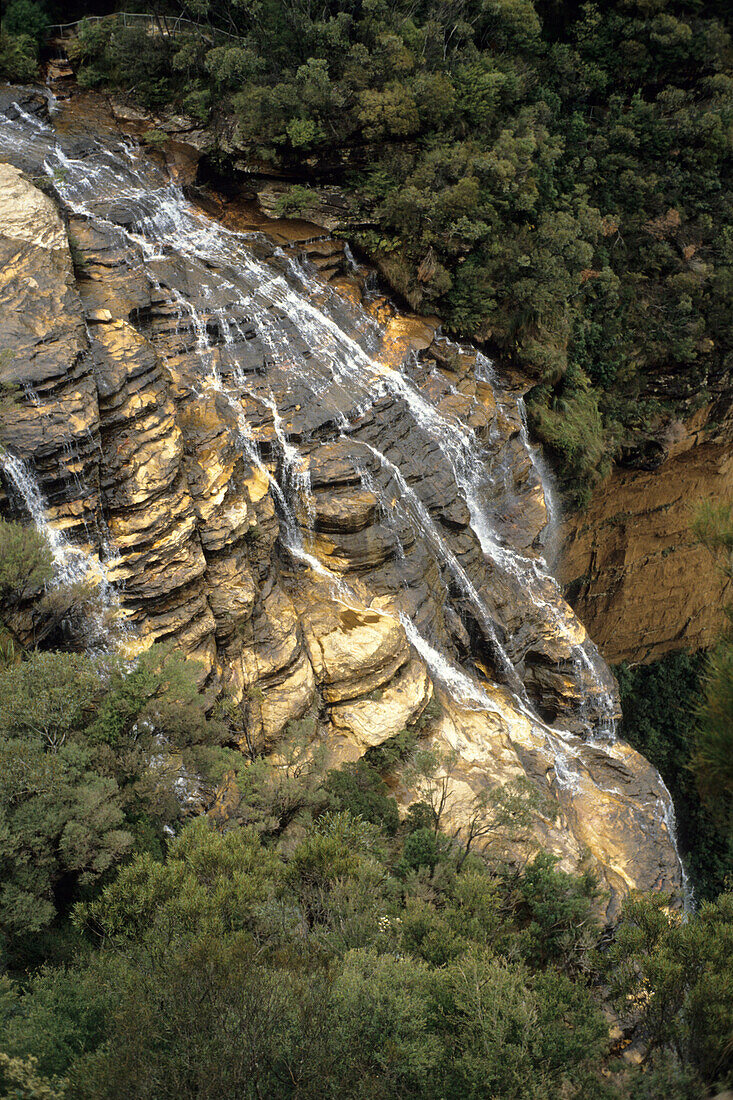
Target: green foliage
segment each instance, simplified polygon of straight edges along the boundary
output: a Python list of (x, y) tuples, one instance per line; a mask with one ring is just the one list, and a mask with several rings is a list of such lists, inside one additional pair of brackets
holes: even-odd
[(141, 140), (145, 143), (152, 146), (163, 145), (168, 140), (168, 136), (164, 131), (155, 129), (153, 130), (147, 131), (141, 135)]
[(492, 350), (534, 378), (533, 425), (557, 460), (570, 499), (581, 504), (620, 448), (663, 433), (670, 420), (699, 405), (724, 372), (731, 347), (728, 321), (733, 303), (733, 209), (729, 134), (733, 112), (730, 29), (724, 8), (678, 0), (561, 6), (541, 0), (464, 0), (455, 6), (435, 1), (306, 6), (298, 0), (224, 3), (220, 0), (187, 0), (186, 13), (207, 25), (206, 34), (187, 33), (165, 42), (107, 23), (85, 27), (76, 46), (80, 82), (120, 85), (147, 103), (188, 103), (197, 117), (212, 116), (227, 145), (297, 182), (281, 211), (308, 215), (313, 182), (334, 181), (347, 191), (358, 229), (352, 235), (414, 308), (438, 313), (451, 331), (489, 341)]
[(415, 750), (417, 742), (417, 729), (422, 727), (423, 717), (437, 717), (437, 705), (431, 701), (412, 729), (403, 729), (395, 735), (376, 746), (369, 747), (364, 756), (364, 760), (377, 770), (384, 777), (389, 775), (393, 770), (410, 757)]
[(597, 881), (590, 872), (576, 877), (556, 869), (556, 859), (547, 853), (540, 853), (517, 881), (513, 898), (517, 922), (521, 929), (520, 940), (523, 957), (534, 966), (545, 966), (550, 962), (561, 964), (566, 971), (576, 967), (587, 968), (585, 956), (594, 942), (597, 931), (594, 905), (598, 896)]
[(697, 540), (708, 549), (729, 577), (732, 570), (731, 561), (733, 554), (733, 507), (730, 503), (705, 501), (698, 507), (693, 521), (692, 530)]
[(623, 715), (621, 735), (650, 760), (659, 770), (670, 790), (675, 804), (679, 839), (696, 895), (699, 899), (712, 899), (720, 893), (733, 865), (733, 842), (720, 827), (713, 814), (701, 801), (691, 763), (695, 751), (699, 710), (703, 697), (706, 658), (702, 653), (694, 655), (683, 653), (670, 655), (653, 664), (633, 667), (619, 666), (616, 670), (620, 691)]
[(447, 1095), (454, 1097), (496, 1096), (534, 1100), (565, 1095), (582, 1095), (577, 1086), (584, 1082), (593, 1089), (585, 1095), (598, 1095), (603, 1086), (597, 1078), (591, 1087), (586, 1071), (601, 1052), (605, 1031), (587, 992), (559, 974), (533, 977), (522, 967), (474, 950), (451, 963), (440, 976), (440, 1004), (451, 1046)]
[(79, 67), (78, 80), (82, 87), (95, 87), (108, 82), (119, 86), (126, 85), (134, 87), (138, 99), (148, 108), (160, 107), (169, 100), (174, 91), (189, 75), (188, 68), (182, 58), (176, 56), (167, 37), (148, 34), (144, 26), (125, 26), (113, 19), (95, 22), (82, 21), (76, 40), (69, 45), (69, 58)]
[(0, 78), (9, 82), (20, 83), (29, 83), (35, 81), (38, 75), (37, 45), (29, 34), (10, 35), (4, 29), (0, 29)]
[(164, 863), (140, 854), (95, 899), (77, 908), (75, 920), (89, 943), (70, 970), (44, 969), (22, 990), (13, 983), (0, 984), (0, 1043), (23, 1064), (37, 1058), (37, 1075), (67, 1080), (69, 1097), (273, 1097), (457, 1097), (492, 1094), (524, 1100), (579, 1095), (584, 1084), (596, 1082), (606, 1026), (589, 990), (552, 968), (536, 974), (516, 958), (511, 921), (523, 921), (503, 883), (481, 864), (434, 884), (428, 901), (418, 877), (399, 889), (389, 870), (390, 855), (374, 827), (346, 813), (325, 813), (288, 855), (267, 846), (253, 828), (218, 833), (203, 817), (189, 824), (170, 845)]
[[(312, 805), (292, 822), (296, 843), (273, 842), (254, 826), (217, 830), (206, 816), (193, 820), (170, 842), (164, 859), (141, 852), (73, 913), (77, 940), (71, 964), (44, 968), (22, 983), (0, 978), (0, 1042), (9, 1060), (0, 1070), (48, 1097), (182, 1099), (233, 1096), (281, 1100), (359, 1097), (452, 1098), (493, 1095), (514, 1100), (653, 1096), (658, 1083), (671, 1082), (681, 1096), (698, 1097), (702, 1083), (727, 1082), (731, 1059), (725, 1041), (732, 1014), (730, 972), (733, 909), (727, 896), (683, 925), (653, 901), (632, 901), (606, 957), (589, 951), (598, 938), (593, 878), (563, 874), (550, 856), (540, 855), (523, 870), (497, 871), (429, 827), (390, 841), (375, 825), (345, 811), (326, 811), (312, 821)], [(652, 1052), (649, 1072), (620, 1074), (614, 1086), (603, 1075), (608, 1026), (601, 1010), (595, 959), (627, 1013), (631, 1004)], [(441, 872), (427, 876), (434, 859)]]
[(47, 540), (32, 526), (0, 520), (0, 663), (10, 664), (19, 659), (24, 648), (63, 643), (73, 645), (83, 644), (91, 618), (102, 624), (106, 612), (100, 608), (99, 594), (91, 580), (62, 586), (53, 583), (53, 559)]
[(727, 820), (728, 830), (733, 840), (733, 638), (727, 636), (718, 643), (709, 659), (704, 681), (704, 698), (700, 707), (695, 751), (692, 762), (703, 797)]
[(317, 194), (309, 188), (298, 185), (294, 185), (279, 196), (275, 205), (275, 213), (279, 216), (302, 216), (306, 217), (314, 212), (318, 202)]
[(560, 465), (565, 482), (569, 484), (575, 505), (581, 507), (588, 503), (594, 483), (608, 471), (607, 454), (602, 419), (598, 403), (598, 395), (592, 390), (588, 378), (577, 369), (569, 369), (550, 398), (546, 388), (540, 387), (533, 392), (528, 403), (528, 412), (534, 433), (548, 448)]
[(9, 36), (29, 36), (38, 47), (44, 44), (50, 21), (44, 4), (38, 0), (10, 0), (5, 7), (3, 18), (3, 29)]
[(304, 815), (323, 808), (326, 797), (321, 787), (323, 779), (323, 752), (312, 744), (312, 718), (307, 717), (298, 722), (289, 724), (278, 747), (277, 757), (268, 761), (255, 752), (250, 753), (250, 761), (243, 766), (234, 765), (237, 785), (241, 798), (236, 817), (241, 823), (255, 827), (261, 834), (279, 836), (299, 814)]
[(0, 977), (0, 1030), (2, 1034), (2, 1044), (6, 1049), (21, 1053), (24, 1060), (38, 1062), (38, 1072), (55, 1080), (63, 1080), (70, 1065), (78, 1056), (80, 1051), (99, 1044), (104, 1038), (107, 1020), (114, 1003), (113, 991), (97, 980), (93, 967), (82, 966), (78, 952), (81, 947), (85, 959), (88, 954), (87, 945), (78, 940), (74, 942), (76, 968), (44, 966), (21, 981)]
[(452, 777), (458, 763), (458, 754), (454, 751), (444, 751), (437, 748), (417, 747), (409, 758), (404, 773), (407, 786), (416, 793), (419, 802), (430, 807), (434, 833), (439, 831), (444, 814), (453, 801)]
[[(74, 901), (96, 886), (140, 841), (149, 844), (161, 835), (163, 823), (174, 823), (181, 815), (173, 786), (182, 766), (205, 776), (221, 729), (206, 718), (189, 671), (181, 660), (153, 647), (131, 668), (111, 657), (101, 661), (76, 653), (31, 652), (21, 661), (0, 670), (0, 928), (11, 965), (51, 949), (48, 937), (60, 926)], [(157, 820), (151, 832), (151, 816)]]
[(516, 779), (506, 784), (480, 790), (474, 797), (472, 804), (468, 808), (467, 821), (461, 835), (464, 845), (463, 862), (467, 858), (472, 847), (477, 840), (482, 840), (485, 855), (490, 852), (494, 860), (499, 860), (508, 855), (507, 844), (525, 839), (534, 819), (534, 811), (541, 811), (547, 816), (551, 816), (552, 808), (528, 779)]
[(723, 1086), (733, 1082), (733, 1050), (730, 1039), (733, 1016), (733, 985), (731, 981), (731, 959), (733, 955), (733, 895), (726, 893), (713, 902), (703, 902), (695, 919), (684, 922), (678, 916), (668, 914), (661, 898), (633, 898), (626, 904), (618, 935), (607, 956), (607, 970), (612, 990), (625, 1010), (631, 1003), (637, 1012), (650, 1053), (665, 1052), (674, 1055), (683, 1068), (693, 1071), (701, 1082)]
[(24, 602), (41, 596), (45, 584), (51, 579), (53, 572), (53, 560), (47, 541), (32, 527), (10, 522), (0, 519), (0, 660), (9, 663), (18, 655), (17, 636), (18, 623), (16, 619), (21, 606)]
[(352, 816), (361, 818), (376, 825), (389, 836), (394, 836), (399, 822), (399, 815), (396, 800), (390, 795), (386, 784), (375, 768), (362, 759), (352, 764), (346, 764), (339, 769), (330, 771), (323, 784), (324, 789), (330, 796), (336, 809), (348, 811)]
[[(727, 624), (710, 656), (703, 681), (704, 695), (699, 707), (695, 751), (691, 762), (703, 798), (721, 823), (733, 845), (733, 607), (729, 603), (724, 609)], [(710, 552), (718, 568), (729, 581), (733, 576), (733, 507), (727, 503), (715, 504), (706, 501), (699, 508), (692, 528), (697, 538)]]
[(63, 1082), (50, 1080), (40, 1077), (37, 1072), (35, 1059), (24, 1060), (10, 1057), (6, 1054), (0, 1052), (0, 1088), (3, 1096), (19, 1100), (62, 1100), (66, 1094)]
[(13, 667), (0, 672), (0, 728), (25, 742), (37, 742), (44, 751), (57, 752), (69, 738), (83, 728), (86, 714), (100, 683), (100, 669), (84, 655), (71, 653), (32, 653), (28, 659)]
[(204, 816), (193, 821), (181, 835), (171, 842), (165, 863), (161, 863), (146, 852), (121, 870), (115, 881), (106, 887), (99, 898), (80, 907), (75, 915), (77, 921), (88, 925), (107, 940), (130, 944), (159, 932), (178, 940), (239, 931), (246, 928), (251, 917), (251, 910), (266, 899), (274, 887), (279, 864), (275, 857), (264, 850), (254, 830), (238, 830), (222, 835), (212, 830)]
[(438, 863), (446, 858), (448, 850), (444, 837), (435, 832), (434, 828), (424, 827), (410, 831), (407, 835), (404, 842), (401, 862), (396, 870), (403, 875), (412, 870), (416, 871), (423, 867), (428, 867), (432, 876)]

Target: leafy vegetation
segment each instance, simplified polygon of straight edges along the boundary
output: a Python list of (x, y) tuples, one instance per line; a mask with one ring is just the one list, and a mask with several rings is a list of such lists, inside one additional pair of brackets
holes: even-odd
[(220, 146), (214, 158), (220, 172), (244, 153), (252, 165), (283, 172), (296, 186), (280, 200), (284, 211), (316, 211), (319, 183), (340, 184), (350, 205), (343, 232), (369, 254), (412, 307), (440, 314), (449, 330), (484, 341), (492, 351), (536, 380), (527, 405), (535, 432), (553, 452), (572, 500), (581, 504), (612, 458), (652, 462), (675, 418), (707, 402), (731, 363), (729, 319), (733, 296), (733, 216), (730, 129), (733, 119), (729, 5), (688, 0), (619, 0), (603, 5), (534, 0), (326, 0), (317, 6), (300, 0), (172, 0), (157, 13), (182, 14), (200, 27), (169, 37), (109, 21), (85, 25), (74, 48), (79, 82), (123, 88), (150, 107), (171, 104), (212, 125)]
[(615, 669), (620, 688), (623, 716), (621, 735), (657, 767), (672, 795), (676, 809), (679, 840), (696, 895), (700, 899), (714, 899), (724, 887), (726, 878), (733, 868), (733, 835), (723, 826), (713, 807), (701, 799), (692, 765), (698, 738), (699, 710), (702, 702), (707, 659), (703, 653), (693, 655), (682, 653), (670, 655), (653, 664), (633, 667), (621, 666)]
[[(73, 961), (0, 986), (0, 1036), (9, 1060), (0, 1066), (7, 1083), (25, 1075), (53, 1095), (72, 1097), (415, 1097), (636, 1097), (661, 1074), (687, 1089), (666, 1095), (703, 1097), (703, 1083), (731, 1079), (725, 1029), (731, 1018), (730, 976), (733, 900), (727, 894), (685, 926), (652, 901), (633, 900), (607, 957), (590, 950), (600, 931), (593, 914), (594, 883), (561, 873), (548, 857), (540, 856), (522, 872), (493, 867), (472, 856), (459, 868), (448, 844), (432, 869), (401, 870), (394, 845), (377, 828), (347, 812), (327, 811), (305, 829), (296, 845), (270, 844), (254, 828), (234, 827), (222, 834), (204, 816), (188, 824), (168, 846), (164, 860), (141, 852), (93, 899), (76, 907), (73, 920), (81, 942)], [(609, 979), (627, 1017), (630, 1004), (651, 1053), (651, 1068), (643, 1074), (613, 1062), (596, 982)]]
[(0, 28), (0, 77), (5, 80), (16, 83), (26, 83), (34, 81), (38, 74), (38, 51), (35, 43), (28, 35), (22, 34), (10, 35)]
[[(710, 659), (704, 683), (704, 699), (700, 708), (695, 756), (693, 762), (701, 793), (729, 833), (733, 833), (733, 605), (729, 604), (724, 607), (726, 621), (724, 629)], [(716, 565), (729, 582), (733, 577), (733, 506), (729, 503), (712, 504), (706, 503), (698, 509), (694, 529), (699, 540), (710, 552)]]
[[(632, 899), (610, 944), (599, 922), (599, 889), (593, 874), (568, 875), (543, 851), (520, 866), (510, 860), (513, 842), (526, 839), (535, 811), (547, 812), (533, 786), (518, 781), (476, 793), (466, 831), (447, 832), (456, 755), (424, 747), (416, 730), (404, 731), (356, 764), (329, 771), (313, 742), (313, 719), (295, 724), (272, 759), (229, 749), (231, 715), (207, 715), (186, 662), (156, 645), (132, 662), (43, 646), (57, 635), (39, 629), (40, 645), (26, 624), (42, 622), (54, 570), (42, 537), (5, 522), (0, 532), (0, 619), (15, 630), (0, 673), (0, 1095), (51, 1100), (203, 1098), (446, 1097), (566, 1098), (652, 1096), (661, 1081), (670, 1096), (702, 1097), (709, 1086), (733, 1082), (730, 1045), (733, 899), (724, 894), (685, 926), (657, 900)], [(609, 1048), (606, 989), (616, 996), (627, 1026), (648, 1051), (648, 1066), (635, 1070)], [(418, 795), (402, 819), (392, 793), (399, 770)]]

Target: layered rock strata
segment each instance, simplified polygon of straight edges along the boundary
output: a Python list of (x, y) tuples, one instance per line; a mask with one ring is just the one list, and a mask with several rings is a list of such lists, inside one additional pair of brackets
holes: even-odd
[(731, 599), (731, 585), (708, 552), (696, 542), (691, 529), (696, 506), (705, 501), (716, 504), (733, 501), (733, 448), (729, 430), (694, 431), (694, 423), (682, 430), (677, 449), (655, 470), (615, 470), (594, 496), (588, 511), (565, 526), (560, 568), (567, 595), (609, 661), (651, 662), (674, 650), (694, 651), (712, 645), (724, 623), (723, 608)]
[[(551, 804), (519, 849), (549, 848), (568, 869), (590, 860), (606, 884), (610, 915), (629, 888), (673, 888), (680, 883), (664, 790), (653, 768), (612, 736), (617, 700), (611, 676), (543, 565), (541, 550), (548, 519), (543, 481), (528, 444), (516, 395), (502, 388), (483, 356), (442, 339), (433, 320), (400, 314), (385, 298), (364, 296), (365, 280), (345, 277), (343, 250), (331, 239), (251, 231), (244, 237), (197, 212), (157, 166), (113, 133), (77, 127), (70, 111), (53, 125), (31, 100), (18, 108), (7, 104), (2, 154), (26, 171), (0, 164), (9, 183), (0, 200), (0, 246), (6, 259), (1, 282), (5, 381), (16, 386), (19, 400), (4, 413), (2, 443), (31, 470), (46, 504), (46, 519), (104, 562), (136, 648), (169, 639), (197, 663), (201, 688), (228, 701), (236, 737), (247, 750), (274, 751), (289, 726), (306, 716), (334, 762), (353, 759), (419, 721), (424, 740), (457, 752), (451, 822), (460, 828), (472, 797), (488, 785), (527, 776)], [(0, 507), (18, 518), (28, 503), (6, 470)], [(50, 172), (59, 206), (30, 180)]]

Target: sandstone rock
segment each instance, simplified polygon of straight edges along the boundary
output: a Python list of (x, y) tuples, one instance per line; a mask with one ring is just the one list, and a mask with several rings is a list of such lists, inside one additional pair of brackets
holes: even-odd
[(70, 268), (70, 258), (66, 234), (57, 210), (52, 200), (28, 181), (19, 169), (7, 163), (0, 163), (0, 236), (16, 242), (47, 250), (61, 252), (61, 263)]
[(205, 582), (208, 593), (208, 601), (215, 618), (217, 639), (222, 643), (236, 631), (240, 631), (251, 616), (255, 606), (256, 588), (245, 551), (239, 550), (224, 557), (208, 559), (205, 577)]
[[(317, 225), (331, 231), (335, 230), (340, 226), (348, 223), (350, 219), (350, 211), (347, 197), (336, 187), (317, 186), (309, 189), (313, 195), (313, 201), (307, 212), (307, 216)], [(290, 187), (284, 180), (266, 184), (256, 193), (260, 207), (266, 215), (280, 217), (280, 203), (287, 195)]]
[(85, 524), (96, 525), (100, 501), (98, 468), (99, 412), (80, 303), (74, 283), (71, 258), (63, 225), (53, 202), (11, 165), (0, 164), (0, 323), (3, 353), (0, 362), (0, 381), (20, 395), (3, 424), (2, 441), (24, 460), (30, 460), (57, 522), (86, 543)]
[(333, 489), (327, 494), (319, 497), (316, 504), (315, 519), (315, 529), (322, 532), (354, 533), (373, 525), (379, 506), (379, 500), (371, 491), (357, 488), (341, 492), (337, 489)]
[(345, 732), (360, 756), (368, 748), (382, 743), (398, 733), (418, 717), (430, 700), (433, 688), (425, 666), (419, 658), (413, 658), (381, 689), (376, 689), (368, 696), (351, 702), (336, 704), (330, 708), (330, 720), (336, 730)]
[(614, 470), (595, 494), (587, 512), (566, 522), (559, 562), (561, 577), (571, 602), (608, 661), (650, 662), (673, 650), (694, 650), (712, 645), (722, 625), (722, 608), (730, 599), (730, 583), (715, 567), (708, 552), (696, 544), (690, 529), (695, 503), (706, 499), (717, 502), (733, 499), (733, 458), (728, 444), (710, 442), (680, 452), (654, 471)]
[[(452, 792), (446, 823), (459, 831), (468, 816), (473, 796), (485, 787), (528, 775), (560, 808), (559, 819), (540, 814), (524, 846), (525, 858), (540, 847), (557, 855), (564, 870), (576, 869), (585, 857), (599, 874), (605, 891), (601, 904), (608, 919), (616, 919), (621, 902), (630, 890), (679, 890), (679, 871), (657, 855), (666, 849), (666, 825), (657, 812), (657, 801), (666, 796), (658, 776), (645, 760), (623, 743), (583, 748), (576, 764), (572, 783), (568, 785), (557, 759), (562, 756), (563, 743), (549, 743), (542, 731), (518, 720), (502, 693), (493, 692), (497, 712), (492, 715), (462, 710), (441, 693), (444, 714), (431, 733), (431, 743), (458, 753), (458, 763), (451, 777)], [(512, 842), (513, 857), (521, 859), (522, 843)], [(639, 837), (655, 838), (657, 843), (639, 846)]]
[(410, 656), (410, 650), (402, 626), (383, 610), (384, 600), (375, 600), (370, 608), (358, 609), (336, 604), (329, 607), (315, 608), (304, 623), (305, 639), (312, 664), (326, 700), (333, 703), (356, 698), (382, 687), (406, 664)]

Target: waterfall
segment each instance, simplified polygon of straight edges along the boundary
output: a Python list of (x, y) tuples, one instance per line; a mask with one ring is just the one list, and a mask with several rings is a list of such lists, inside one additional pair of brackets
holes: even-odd
[(447, 547), (429, 513), (417, 494), (407, 483), (401, 471), (380, 451), (369, 444), (365, 443), (370, 452), (375, 456), (396, 481), (403, 498), (407, 502), (422, 533), (432, 545), (440, 563), (445, 564), (475, 609), (480, 623), (490, 639), (494, 652), (514, 691), (518, 694), (525, 706), (531, 707), (524, 687), (498, 637), (495, 626), (483, 601), (467, 574), (454, 555)]
[[(475, 377), (492, 390), (498, 411), (515, 427), (514, 440), (540, 484), (547, 523), (532, 547), (514, 545), (501, 516), (513, 492), (511, 447), (495, 462), (492, 446), (419, 384), (420, 363), (388, 346), (388, 335), (367, 309), (340, 296), (289, 254), (276, 249), (260, 259), (262, 238), (226, 229), (194, 208), (173, 181), (128, 141), (68, 146), (51, 128), (19, 112), (0, 129), (0, 147), (8, 157), (31, 147), (42, 163), (66, 210), (89, 220), (136, 253), (156, 299), (169, 304), (184, 355), (196, 363), (198, 393), (222, 395), (237, 416), (237, 442), (248, 462), (266, 478), (278, 514), (280, 551), (323, 580), (334, 600), (357, 610), (364, 603), (346, 579), (319, 559), (313, 535), (316, 515), (310, 459), (322, 443), (336, 441), (378, 461), (378, 474), (367, 473), (354, 459), (356, 478), (379, 499), (386, 525), (394, 525), (398, 580), (391, 584), (392, 609), (375, 613), (397, 619), (434, 680), (463, 709), (501, 715), (497, 698), (505, 699), (554, 762), (552, 778), (569, 804), (592, 784), (608, 793), (591, 775), (594, 753), (613, 758), (616, 703), (611, 677), (597, 650), (564, 603), (559, 587), (538, 545), (548, 551), (559, 516), (548, 472), (529, 438), (523, 400), (504, 388), (488, 358), (476, 356)], [(480, 629), (503, 679), (499, 686), (468, 671), (414, 613), (406, 581), (408, 554), (396, 530), (399, 511), (445, 585), (436, 604), (450, 601), (450, 586)], [(553, 724), (542, 720), (526, 683), (525, 654), (546, 637), (558, 638), (567, 656), (559, 672), (574, 684), (582, 736), (564, 728), (562, 711)], [(25, 466), (16, 457), (3, 456), (6, 474), (52, 548), (60, 583), (87, 577), (90, 561), (46, 521), (44, 502)], [(429, 475), (442, 479), (470, 517), (465, 536), (453, 543), (431, 511)], [(241, 404), (246, 397), (271, 414), (273, 450), (261, 451)], [(514, 633), (499, 622), (491, 597), (500, 589), (521, 599), (522, 620)], [(673, 807), (661, 780), (652, 812), (675, 844)], [(421, 455), (428, 455), (435, 468), (420, 476)], [(165, 351), (165, 335), (152, 331), (149, 338)], [(408, 468), (406, 450), (416, 455), (415, 468)]]
[(99, 575), (99, 567), (79, 548), (69, 543), (63, 534), (49, 523), (46, 517), (46, 507), (37, 483), (26, 464), (17, 456), (6, 450), (0, 454), (0, 463), (8, 481), (22, 502), (36, 528), (46, 541), (52, 554), (54, 566), (54, 580), (56, 586), (71, 585), (85, 581), (90, 573)]
[(526, 408), (524, 399), (521, 395), (516, 401), (520, 416), (520, 436), (521, 442), (537, 474), (541, 484), (547, 516), (547, 522), (542, 534), (542, 541), (546, 556), (553, 553), (555, 539), (560, 521), (560, 508), (552, 481), (551, 475), (543, 458), (536, 447), (530, 443)]
[[(286, 278), (254, 258), (239, 235), (227, 231), (193, 210), (172, 182), (138, 175), (130, 149), (125, 150), (130, 166), (101, 157), (97, 164), (72, 159), (56, 147), (47, 159), (50, 172), (54, 157), (64, 169), (64, 177), (55, 184), (73, 211), (99, 219), (96, 209), (110, 193), (139, 206), (142, 214), (132, 229), (116, 227), (118, 232), (144, 244), (149, 260), (166, 256), (172, 248), (188, 260), (204, 299), (212, 286), (230, 296), (235, 308), (254, 321), (259, 335), (274, 358), (298, 363), (300, 383), (308, 387), (314, 401), (331, 410), (343, 431), (383, 392), (405, 403), (416, 425), (439, 443), (450, 463), (454, 477), (470, 508), (472, 525), (487, 558), (532, 591), (533, 601), (561, 632), (567, 632), (565, 623), (542, 590), (551, 580), (534, 559), (529, 559), (500, 544), (482, 497), (486, 474), (482, 452), (471, 430), (453, 418), (442, 416), (404, 373), (374, 359), (355, 338), (346, 333), (330, 315), (291, 287)], [(195, 303), (168, 280), (171, 295), (190, 321), (207, 374), (211, 374), (212, 343), (205, 318)], [(473, 585), (453, 557), (450, 568), (478, 611), (506, 671), (512, 668), (511, 660), (497, 639), (495, 629)], [(283, 453), (285, 477), (292, 471), (287, 440), (283, 439), (279, 414), (274, 417)], [(302, 285), (314, 293), (313, 279), (293, 260), (288, 261)], [(272, 320), (278, 309), (293, 324), (290, 329)], [(306, 357), (299, 337), (318, 351), (318, 356)], [(360, 331), (372, 332), (375, 322), (361, 318)], [(220, 314), (227, 332), (238, 320)], [(257, 394), (257, 399), (272, 408), (274, 398)], [(584, 652), (578, 665), (593, 666)], [(237, 268), (244, 287), (233, 276)], [(224, 265), (221, 273), (213, 269), (216, 263)]]
[(46, 515), (47, 509), (37, 482), (27, 464), (21, 458), (4, 449), (0, 454), (0, 466), (10, 487), (22, 503), (36, 529), (48, 544), (53, 560), (53, 578), (51, 587), (60, 588), (81, 584), (93, 586), (94, 600), (91, 607), (85, 607), (84, 642), (88, 652), (95, 653), (115, 648), (130, 636), (129, 625), (121, 620), (118, 594), (108, 580), (106, 571), (97, 557), (69, 541), (64, 534), (49, 522)]

